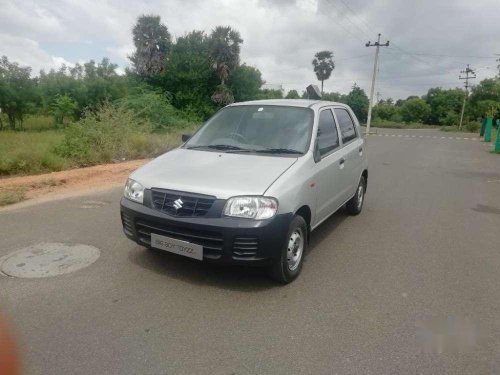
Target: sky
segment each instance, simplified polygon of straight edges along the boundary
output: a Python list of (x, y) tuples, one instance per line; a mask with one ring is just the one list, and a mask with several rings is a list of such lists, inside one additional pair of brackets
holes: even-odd
[(430, 87), (454, 88), (464, 86), (458, 77), (468, 62), (476, 72), (476, 83), (497, 73), (495, 54), (500, 54), (500, 41), (499, 0), (264, 0), (60, 0), (0, 0), (0, 55), (6, 55), (10, 60), (33, 67), (33, 75), (37, 75), (40, 69), (46, 70), (89, 60), (99, 60), (106, 56), (119, 65), (121, 73), (129, 63), (127, 57), (133, 50), (131, 30), (138, 16), (144, 14), (158, 14), (174, 38), (193, 30), (205, 30), (208, 34), (216, 25), (228, 25), (238, 30), (244, 42), (241, 47), (241, 61), (258, 68), (269, 87), (282, 87), (285, 92), (293, 88), (301, 92), (311, 83), (319, 85), (311, 65), (315, 53), (322, 50), (333, 50), (336, 67), (330, 79), (325, 82), (325, 91), (349, 92), (354, 82), (369, 94), (375, 49), (364, 44), (375, 41), (378, 33), (382, 33), (381, 42), (390, 41), (390, 46), (381, 48), (376, 89), (381, 98), (405, 98), (410, 95), (424, 95)]

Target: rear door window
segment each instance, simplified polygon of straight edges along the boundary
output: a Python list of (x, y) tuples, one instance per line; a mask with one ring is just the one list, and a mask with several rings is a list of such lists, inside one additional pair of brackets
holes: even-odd
[(338, 121), (342, 137), (343, 143), (346, 143), (357, 137), (355, 126), (353, 121), (347, 110), (340, 108), (335, 108), (334, 110)]
[(318, 144), (320, 155), (323, 156), (331, 152), (339, 146), (339, 138), (335, 121), (332, 111), (329, 109), (320, 112), (319, 122), (318, 127)]

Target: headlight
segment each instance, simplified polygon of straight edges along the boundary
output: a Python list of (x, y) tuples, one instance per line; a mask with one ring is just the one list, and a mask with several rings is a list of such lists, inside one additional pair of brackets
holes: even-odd
[(135, 201), (139, 203), (143, 203), (144, 189), (144, 188), (141, 184), (134, 180), (130, 179), (128, 179), (124, 190), (124, 196), (129, 199)]
[(259, 220), (273, 217), (276, 213), (278, 209), (278, 202), (275, 198), (259, 197), (233, 197), (228, 200), (224, 208), (223, 214), (226, 216), (255, 219)]

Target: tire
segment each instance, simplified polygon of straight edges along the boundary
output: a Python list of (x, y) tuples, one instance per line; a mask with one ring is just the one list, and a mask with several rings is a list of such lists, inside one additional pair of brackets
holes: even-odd
[(351, 215), (358, 215), (362, 210), (364, 202), (364, 198), (366, 189), (366, 181), (363, 175), (360, 179), (355, 195), (347, 202), (346, 206), (347, 212)]
[(307, 225), (303, 217), (296, 215), (291, 221), (285, 242), (281, 251), (280, 258), (271, 266), (269, 274), (275, 280), (283, 284), (289, 283), (296, 279), (300, 273), (303, 265), (305, 255), (307, 252), (307, 245), (308, 241), (307, 236)]

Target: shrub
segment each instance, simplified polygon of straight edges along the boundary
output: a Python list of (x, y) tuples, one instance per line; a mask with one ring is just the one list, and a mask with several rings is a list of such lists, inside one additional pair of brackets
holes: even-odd
[(152, 128), (151, 124), (148, 120), (142, 119), (130, 110), (123, 108), (118, 108), (108, 103), (101, 105), (95, 112), (87, 110), (81, 120), (70, 125), (66, 130), (64, 140), (56, 149), (56, 153), (61, 156), (69, 159), (80, 166), (96, 164), (102, 162), (108, 162), (115, 160), (128, 159), (130, 155), (132, 137), (138, 134), (146, 134), (150, 132)]
[(150, 122), (154, 130), (166, 130), (175, 127), (187, 126), (190, 122), (197, 122), (200, 120), (193, 114), (187, 115), (186, 113), (182, 113), (171, 105), (169, 97), (167, 94), (157, 92), (148, 90), (145, 90), (139, 93), (127, 96), (115, 102), (121, 109), (132, 111), (140, 119)]
[(475, 122), (467, 122), (464, 127), (467, 132), (476, 133), (480, 131), (481, 126), (479, 123)]

